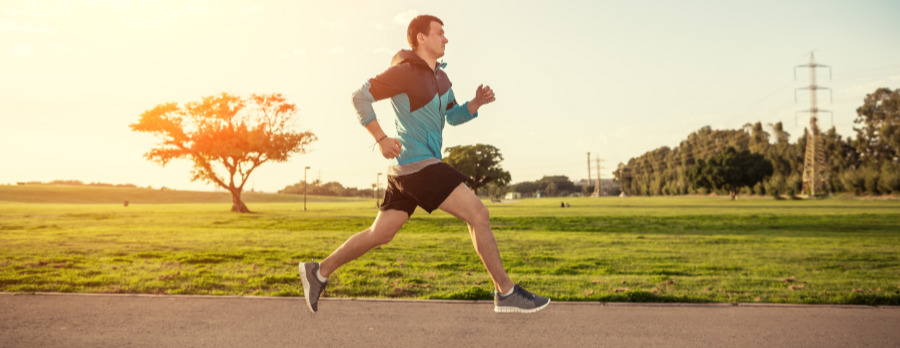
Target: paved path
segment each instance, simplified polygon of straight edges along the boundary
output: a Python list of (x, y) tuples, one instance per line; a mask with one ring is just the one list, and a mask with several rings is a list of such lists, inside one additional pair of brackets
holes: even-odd
[(312, 347), (342, 346), (347, 347), (421, 347), (425, 346), (454, 347), (595, 347), (599, 346), (734, 347), (895, 347), (900, 346), (900, 307), (827, 306), (683, 305), (573, 303), (553, 303), (544, 311), (533, 314), (494, 314), (491, 302), (451, 301), (404, 301), (323, 299), (318, 314), (311, 314), (299, 298), (47, 294), (17, 295), (0, 293), (0, 347)]

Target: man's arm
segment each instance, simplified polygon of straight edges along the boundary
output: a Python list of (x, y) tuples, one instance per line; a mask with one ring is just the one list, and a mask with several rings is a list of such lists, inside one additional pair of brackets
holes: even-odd
[(490, 86), (479, 85), (476, 91), (476, 96), (470, 101), (466, 104), (470, 114), (474, 115), (478, 110), (482, 106), (495, 101), (495, 95)]
[(353, 92), (352, 97), (352, 102), (357, 112), (357, 116), (361, 125), (365, 126), (376, 119), (376, 116), (372, 104), (376, 101), (388, 98), (405, 92), (404, 87), (409, 79), (409, 67), (401, 64), (392, 67), (377, 76), (366, 81), (361, 88)]
[(402, 146), (398, 139), (387, 137), (378, 122), (372, 105), (375, 101), (387, 98), (403, 92), (402, 86), (401, 82), (408, 78), (408, 67), (402, 66), (395, 66), (390, 68), (381, 74), (365, 82), (361, 88), (352, 94), (352, 102), (357, 112), (359, 122), (366, 128), (376, 141), (384, 157), (389, 159), (399, 156)]
[(352, 93), (352, 102), (357, 112), (358, 121), (364, 126), (376, 120), (376, 116), (372, 105), (376, 100), (370, 92), (371, 82), (367, 80), (360, 89)]
[(484, 105), (493, 102), (495, 99), (494, 94), (489, 86), (480, 85), (477, 89), (475, 98), (468, 102), (462, 105), (457, 105), (451, 88), (450, 92), (451, 94), (451, 104), (453, 106), (446, 111), (446, 118), (448, 123), (455, 126), (469, 121), (477, 116), (478, 109)]
[(395, 158), (400, 155), (402, 149), (402, 145), (399, 139), (387, 137), (387, 136), (380, 126), (377, 120), (368, 123), (365, 127), (376, 141), (384, 157), (388, 159)]

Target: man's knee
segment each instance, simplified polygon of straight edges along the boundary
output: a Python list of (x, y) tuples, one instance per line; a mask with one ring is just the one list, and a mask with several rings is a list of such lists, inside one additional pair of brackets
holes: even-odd
[(396, 234), (409, 217), (406, 212), (395, 210), (388, 210), (380, 213), (369, 229), (370, 236), (371, 240), (379, 245), (385, 244), (391, 241)]
[(402, 222), (394, 224), (390, 223), (380, 223), (376, 222), (374, 225), (369, 228), (372, 240), (380, 245), (389, 243), (393, 238), (402, 226)]
[(397, 232), (396, 230), (392, 231), (387, 229), (382, 228), (380, 229), (375, 229), (373, 226), (369, 231), (371, 238), (370, 240), (378, 245), (388, 244), (393, 238)]
[(490, 226), (490, 214), (488, 208), (483, 204), (479, 203), (479, 204), (474, 205), (471, 211), (466, 218), (466, 221), (469, 225), (477, 227)]

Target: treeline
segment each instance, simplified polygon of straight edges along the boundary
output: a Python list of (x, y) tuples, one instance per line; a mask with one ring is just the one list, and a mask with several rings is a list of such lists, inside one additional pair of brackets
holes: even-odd
[(24, 182), (17, 182), (17, 185), (59, 185), (82, 186), (112, 187), (117, 187), (136, 188), (137, 186), (133, 184), (112, 184), (99, 182), (85, 183), (81, 181), (77, 180), (54, 180), (49, 182), (32, 181)]
[[(661, 195), (704, 194), (709, 193), (706, 189), (692, 186), (685, 173), (700, 160), (705, 161), (731, 147), (739, 151), (747, 150), (752, 153), (761, 155), (773, 165), (773, 174), (754, 186), (742, 189), (743, 194), (774, 195), (788, 195), (801, 194), (804, 162), (808, 135), (806, 129), (794, 144), (790, 142), (790, 135), (780, 122), (763, 126), (759, 121), (736, 130), (714, 130), (707, 126), (692, 133), (675, 148), (661, 147), (619, 164), (614, 174), (623, 191), (630, 195)], [(841, 137), (833, 127), (821, 134), (827, 168), (825, 187), (826, 192), (848, 192), (856, 194), (888, 194), (900, 192), (900, 93), (900, 89), (893, 90), (881, 88), (866, 97), (862, 106), (857, 109), (858, 117), (854, 120), (856, 137)]]
[[(583, 180), (578, 184), (571, 181), (567, 176), (558, 175), (556, 176), (545, 176), (538, 180), (517, 183), (510, 186), (507, 191), (520, 193), (524, 197), (537, 197), (539, 193), (541, 197), (590, 196), (594, 191), (595, 182), (588, 183)], [(601, 183), (602, 189), (601, 195), (610, 196), (618, 195), (620, 193), (618, 184), (610, 179), (603, 179)]]
[[(316, 180), (309, 183), (306, 193), (310, 195), (335, 196), (348, 197), (373, 197), (374, 193), (374, 189), (363, 189), (344, 187), (339, 182), (328, 182), (323, 184), (320, 180)], [(278, 191), (278, 193), (291, 194), (304, 194), (304, 188), (305, 184), (302, 182), (295, 183), (297, 184), (290, 185)]]

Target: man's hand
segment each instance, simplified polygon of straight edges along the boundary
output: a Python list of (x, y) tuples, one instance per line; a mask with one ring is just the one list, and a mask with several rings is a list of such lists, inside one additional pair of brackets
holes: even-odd
[(480, 107), (491, 102), (495, 101), (495, 95), (490, 86), (479, 85), (476, 91), (475, 97), (469, 102), (468, 107), (471, 114), (475, 114)]
[(402, 149), (402, 145), (400, 141), (395, 138), (386, 137), (377, 143), (383, 155), (386, 159), (390, 159), (395, 158), (400, 155)]

